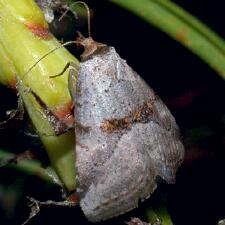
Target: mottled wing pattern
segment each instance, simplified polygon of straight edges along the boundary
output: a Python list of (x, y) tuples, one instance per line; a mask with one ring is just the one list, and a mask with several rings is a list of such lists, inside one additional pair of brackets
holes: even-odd
[(148, 198), (156, 187), (156, 176), (159, 176), (169, 182), (174, 182), (176, 170), (183, 158), (183, 146), (179, 138), (179, 130), (173, 117), (167, 108), (148, 85), (120, 57), (112, 47), (106, 47), (94, 54), (87, 60), (81, 63), (78, 78), (78, 92), (75, 100), (76, 138), (77, 168), (79, 187), (78, 192), (82, 209), (89, 220), (94, 222), (107, 219), (118, 215), (130, 210), (138, 205), (138, 200)]
[(136, 135), (137, 134), (141, 135), (139, 126), (135, 125), (131, 130), (122, 136), (117, 145), (112, 156), (104, 165), (101, 169), (105, 172), (98, 180), (97, 184), (93, 183), (90, 186), (84, 198), (82, 199), (80, 204), (88, 219), (92, 221), (97, 221), (102, 220), (121, 214), (134, 208), (138, 205), (139, 199), (145, 199), (156, 189), (155, 177), (155, 173), (147, 152), (144, 151), (144, 147)]

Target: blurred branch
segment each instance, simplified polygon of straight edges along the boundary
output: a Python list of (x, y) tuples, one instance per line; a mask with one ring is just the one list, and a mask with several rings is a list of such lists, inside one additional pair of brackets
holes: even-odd
[(177, 5), (171, 1), (165, 0), (112, 0), (110, 1), (128, 10), (161, 30), (166, 33), (171, 37), (179, 42), (187, 48), (197, 55), (204, 61), (220, 75), (225, 79), (225, 44), (224, 40), (211, 30), (205, 25), (196, 18)]
[[(48, 182), (49, 182), (62, 186), (62, 185), (60, 181), (54, 171), (54, 170), (49, 167), (47, 168), (43, 168), (40, 162), (36, 160), (32, 160), (24, 159), (25, 160), (21, 160), (17, 163), (9, 163), (4, 167), (12, 168), (20, 171), (30, 175), (35, 175)], [(5, 151), (1, 149), (0, 150), (0, 162), (6, 162), (16, 156), (16, 155), (10, 152)]]
[(161, 203), (160, 206), (152, 208), (148, 208), (146, 211), (147, 218), (149, 223), (151, 224), (155, 224), (159, 219), (160, 223), (158, 224), (163, 225), (173, 225), (173, 223), (164, 203)]

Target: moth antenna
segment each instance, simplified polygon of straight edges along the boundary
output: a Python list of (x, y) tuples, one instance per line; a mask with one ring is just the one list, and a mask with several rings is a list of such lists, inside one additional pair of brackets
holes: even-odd
[[(22, 77), (21, 80), (23, 81), (24, 79), (34, 67), (36, 67), (37, 64), (46, 57), (55, 51), (61, 48), (71, 44), (80, 44), (79, 42), (75, 41), (69, 41), (51, 50), (45, 54), (34, 63)], [(81, 4), (86, 8), (87, 12), (87, 16), (88, 30), (88, 36), (91, 37), (91, 33), (90, 16), (90, 10), (88, 6), (85, 2), (81, 1), (77, 1), (73, 3), (72, 3), (69, 8), (65, 11), (59, 19), (60, 20), (64, 17), (69, 10), (71, 10), (70, 7), (76, 4)], [(77, 15), (74, 14), (76, 18), (77, 18)]]
[(81, 1), (77, 1), (71, 4), (70, 5), (64, 13), (60, 16), (59, 21), (62, 20), (62, 19), (68, 12), (69, 11), (73, 12), (74, 15), (77, 20), (78, 18), (78, 17), (76, 13), (74, 13), (74, 12), (75, 11), (71, 10), (71, 7), (77, 4), (82, 4), (85, 8), (87, 12), (87, 16), (88, 32), (88, 37), (91, 37), (91, 27), (90, 23), (91, 25), (90, 18), (90, 10), (88, 6), (85, 2)]
[(69, 41), (65, 43), (60, 45), (60, 46), (57, 47), (51, 50), (45, 54), (34, 63), (25, 73), (21, 78), (21, 81), (23, 81), (25, 77), (29, 74), (32, 69), (36, 67), (38, 63), (52, 53), (61, 48), (71, 44), (78, 44), (78, 42), (76, 41)]
[(78, 17), (77, 13), (70, 9), (71, 6), (75, 4), (74, 3), (70, 5), (63, 14), (59, 17), (58, 21), (61, 21), (63, 18), (68, 12), (68, 11), (72, 11), (72, 12), (77, 20), (78, 18)]

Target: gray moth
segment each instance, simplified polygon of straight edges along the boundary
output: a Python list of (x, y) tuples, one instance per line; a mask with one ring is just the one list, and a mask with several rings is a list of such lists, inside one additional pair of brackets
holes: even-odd
[[(157, 187), (157, 177), (160, 177), (169, 183), (174, 183), (177, 170), (184, 158), (184, 148), (180, 138), (179, 129), (174, 118), (166, 106), (150, 87), (146, 83), (118, 54), (114, 48), (94, 41), (90, 38), (81, 38), (77, 42), (85, 47), (77, 78), (77, 91), (73, 92), (74, 86), (72, 77), (76, 69), (69, 62), (70, 67), (69, 88), (75, 107), (74, 113), (75, 121), (76, 145), (75, 149), (76, 155), (76, 165), (78, 186), (77, 192), (82, 210), (89, 221), (96, 222), (112, 218), (129, 211), (138, 206), (139, 201), (149, 198)], [(58, 7), (59, 1), (48, 1), (36, 0), (46, 12), (45, 16), (51, 21), (54, 17), (51, 7)], [(31, 67), (32, 69), (40, 60)], [(52, 51), (42, 57), (49, 55)]]
[(77, 78), (77, 92), (73, 94), (75, 107), (74, 114), (76, 122), (75, 124), (76, 142), (76, 163), (78, 187), (77, 192), (80, 199), (80, 205), (85, 215), (89, 221), (95, 222), (108, 219), (124, 213), (138, 206), (139, 201), (149, 198), (157, 187), (156, 177), (160, 177), (169, 183), (174, 183), (177, 169), (180, 166), (184, 156), (184, 148), (180, 138), (179, 129), (174, 118), (166, 106), (154, 92), (146, 83), (118, 54), (114, 48), (95, 42), (90, 37), (79, 41), (85, 48), (80, 65)]

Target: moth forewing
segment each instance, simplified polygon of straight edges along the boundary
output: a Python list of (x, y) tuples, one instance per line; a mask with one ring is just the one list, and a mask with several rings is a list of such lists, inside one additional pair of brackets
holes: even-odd
[(77, 172), (77, 178), (80, 185), (78, 192), (80, 196), (80, 204), (85, 214), (89, 220), (94, 222), (107, 219), (118, 215), (128, 211), (137, 206), (140, 199), (148, 198), (157, 186), (156, 179), (158, 175), (170, 183), (174, 183), (176, 171), (182, 161), (184, 153), (184, 149), (180, 139), (179, 130), (174, 118), (165, 105), (148, 85), (143, 80), (137, 73), (133, 71), (123, 59), (122, 60), (113, 47), (100, 46), (82, 60), (78, 74), (78, 91), (75, 97), (75, 117), (79, 124), (75, 126), (77, 146), (76, 144), (77, 162), (76, 161)]

